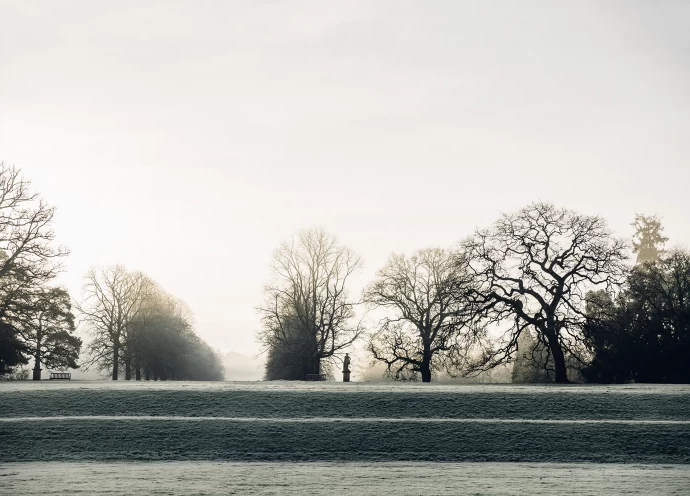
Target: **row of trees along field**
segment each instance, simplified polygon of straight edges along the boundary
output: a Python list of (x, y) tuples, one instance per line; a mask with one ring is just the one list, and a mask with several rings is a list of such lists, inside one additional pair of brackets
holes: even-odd
[(89, 365), (96, 365), (102, 370), (112, 371), (112, 380), (119, 380), (121, 370), (126, 380), (223, 380), (223, 366), (217, 353), (194, 333), (189, 312), (184, 304), (167, 293), (143, 273), (127, 271), (123, 266), (113, 266), (88, 272), (84, 289), (84, 300), (78, 307), (85, 326), (91, 334), (92, 339), (88, 346)]
[[(55, 210), (44, 202), (17, 168), (0, 163), (0, 375), (11, 374), (33, 361), (33, 379), (40, 380), (42, 369), (64, 370), (78, 367), (83, 340), (77, 336), (72, 300), (67, 290), (54, 282), (62, 270), (61, 262), (68, 254), (68, 250), (55, 246), (55, 235), (52, 226)], [(193, 332), (189, 313), (183, 304), (169, 295), (143, 274), (126, 270), (120, 266), (90, 270), (85, 279), (84, 292), (80, 303), (76, 304), (77, 318), (89, 338), (84, 359), (87, 367), (93, 366), (112, 373), (112, 379), (118, 379), (122, 369), (126, 379), (153, 379), (222, 380), (223, 367), (217, 354)]]
[[(690, 255), (684, 251), (665, 252), (661, 225), (656, 217), (636, 216), (632, 252), (637, 254), (637, 263), (631, 263), (628, 243), (613, 236), (603, 218), (581, 214), (546, 203), (534, 203), (515, 213), (502, 215), (490, 228), (479, 229), (451, 250), (433, 248), (420, 250), (410, 255), (393, 254), (357, 300), (347, 292), (348, 281), (361, 264), (358, 257), (322, 230), (303, 231), (276, 251), (272, 267), (273, 277), (266, 287), (259, 338), (267, 352), (266, 379), (304, 379), (306, 374), (331, 373), (337, 357), (359, 340), (363, 340), (374, 362), (384, 363), (390, 378), (429, 382), (435, 374), (471, 376), (513, 363), (513, 382), (577, 381), (618, 382), (690, 382)], [(362, 324), (368, 316), (372, 324)]]

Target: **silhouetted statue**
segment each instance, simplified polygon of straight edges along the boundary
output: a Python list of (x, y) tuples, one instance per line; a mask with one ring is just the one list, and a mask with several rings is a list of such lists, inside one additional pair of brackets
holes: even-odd
[(350, 359), (349, 354), (346, 353), (346, 354), (343, 361), (343, 382), (350, 382), (350, 371), (349, 367), (350, 363)]

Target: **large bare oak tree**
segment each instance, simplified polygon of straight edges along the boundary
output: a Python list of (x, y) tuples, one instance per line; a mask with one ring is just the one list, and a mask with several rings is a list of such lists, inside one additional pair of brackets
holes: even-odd
[(510, 360), (517, 350), (518, 339), (523, 331), (529, 327), (535, 331), (538, 338), (547, 348), (552, 359), (556, 383), (568, 382), (565, 353), (569, 353), (575, 358), (579, 357), (582, 346), (582, 326), (585, 320), (585, 297), (588, 291), (599, 288), (610, 288), (620, 281), (625, 271), (626, 243), (613, 238), (604, 220), (600, 217), (583, 215), (545, 203), (534, 203), (514, 214), (504, 215), (489, 229), (481, 230), (463, 244), (462, 253), (470, 257), (470, 265), (479, 285), (476, 295), (490, 321), (498, 324), (505, 331), (497, 343), (483, 347), (481, 356), (475, 364), (478, 369), (492, 367), (502, 362)]

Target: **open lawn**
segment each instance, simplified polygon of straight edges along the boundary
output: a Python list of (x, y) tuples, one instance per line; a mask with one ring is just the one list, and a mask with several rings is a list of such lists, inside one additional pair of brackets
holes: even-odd
[(660, 494), (690, 494), (690, 386), (539, 386), (301, 383), (138, 383), (83, 382), (45, 383), (0, 383), (0, 477), (18, 494), (27, 494), (50, 478), (59, 485), (91, 480), (100, 472), (101, 486), (116, 492), (124, 477), (130, 477), (134, 486), (160, 480), (153, 487), (167, 488), (170, 479), (189, 473), (188, 481), (208, 473), (208, 493), (243, 490), (238, 480), (269, 492), (276, 487), (255, 485), (265, 476), (282, 477), (294, 493), (309, 480), (322, 487), (343, 488), (368, 479), (368, 487), (408, 487), (413, 495), (430, 483), (428, 495), (473, 486), (481, 494), (512, 494), (512, 489), (527, 488), (533, 494), (549, 494), (559, 488), (574, 494), (595, 494), (602, 484)]

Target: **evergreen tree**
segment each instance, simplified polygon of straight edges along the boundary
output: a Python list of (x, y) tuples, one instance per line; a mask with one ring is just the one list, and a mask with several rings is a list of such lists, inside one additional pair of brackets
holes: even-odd
[(33, 379), (40, 380), (42, 367), (63, 369), (80, 367), (77, 363), (82, 342), (75, 334), (75, 327), (74, 316), (71, 310), (71, 299), (66, 289), (58, 288), (43, 288), (30, 296), (17, 329), (28, 351), (34, 360)]
[(657, 216), (636, 215), (635, 220), (632, 225), (635, 229), (635, 233), (633, 237), (633, 250), (637, 255), (637, 263), (656, 262), (664, 252), (663, 247), (668, 238), (662, 235), (663, 228)]

